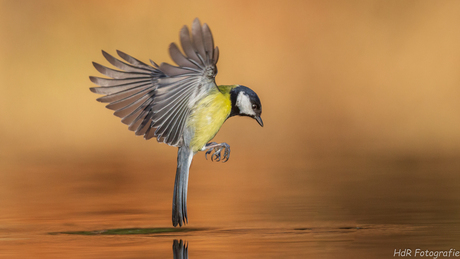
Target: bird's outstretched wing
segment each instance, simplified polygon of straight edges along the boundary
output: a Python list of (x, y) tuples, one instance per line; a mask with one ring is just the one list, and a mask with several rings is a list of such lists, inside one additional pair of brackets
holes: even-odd
[(158, 141), (173, 146), (183, 146), (183, 134), (186, 121), (194, 105), (214, 87), (217, 87), (214, 79), (217, 72), (217, 64), (219, 53), (218, 48), (214, 46), (213, 37), (207, 24), (202, 25), (197, 17), (193, 22), (191, 36), (187, 26), (183, 27), (180, 33), (181, 45), (185, 55), (181, 52), (174, 42), (169, 47), (170, 56), (177, 66), (173, 66), (167, 63), (163, 63), (159, 66), (151, 60), (152, 66), (148, 65), (118, 50), (118, 55), (128, 63), (119, 60), (103, 51), (104, 57), (114, 66), (121, 70), (115, 70), (93, 62), (97, 71), (111, 78), (90, 77), (91, 81), (101, 87), (89, 88), (92, 92), (106, 95), (97, 99), (101, 102), (109, 103), (106, 107), (115, 111), (115, 115), (122, 118), (122, 122), (128, 125), (130, 130), (135, 131), (135, 135), (144, 135), (145, 140), (156, 136)]

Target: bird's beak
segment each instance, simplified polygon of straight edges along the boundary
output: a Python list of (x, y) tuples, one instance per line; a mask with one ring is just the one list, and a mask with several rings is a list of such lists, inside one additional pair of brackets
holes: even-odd
[(254, 117), (257, 122), (258, 122), (261, 127), (265, 126), (263, 124), (263, 122), (260, 116), (256, 116)]

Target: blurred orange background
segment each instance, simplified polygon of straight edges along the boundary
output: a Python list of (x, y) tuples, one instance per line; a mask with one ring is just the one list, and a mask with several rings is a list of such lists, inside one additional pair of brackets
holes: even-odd
[(113, 54), (119, 49), (144, 61), (169, 62), (167, 47), (170, 42), (178, 42), (179, 29), (197, 17), (209, 24), (222, 53), (217, 80), (220, 84), (242, 84), (256, 89), (263, 101), (263, 115), (267, 126), (262, 130), (246, 120), (229, 120), (218, 137), (259, 146), (254, 149), (273, 150), (341, 150), (443, 152), (459, 151), (460, 143), (460, 105), (458, 101), (460, 77), (460, 35), (458, 31), (460, 4), (454, 1), (441, 2), (417, 1), (286, 1), (208, 1), (190, 2), (138, 1), (134, 3), (118, 1), (1, 1), (1, 131), (2, 153), (26, 150), (82, 149), (120, 145), (139, 148), (141, 140), (132, 136), (94, 100), (96, 96), (87, 90), (92, 85), (87, 76), (98, 75), (90, 61), (107, 64), (100, 53), (101, 48)]
[(390, 152), (445, 153), (458, 152), (460, 145), (460, 103), (458, 99), (460, 92), (460, 35), (458, 31), (460, 4), (454, 1), (433, 2), (429, 1), (207, 1), (190, 2), (140, 1), (128, 3), (124, 1), (1, 1), (1, 34), (0, 109), (2, 121), (0, 125), (2, 157), (12, 153), (81, 150), (107, 150), (118, 147), (154, 153), (167, 147), (136, 138), (103, 107), (88, 90), (92, 85), (87, 76), (98, 75), (90, 61), (109, 65), (101, 55), (101, 48), (113, 54), (119, 49), (143, 61), (171, 62), (167, 50), (169, 42), (178, 42), (179, 29), (197, 17), (209, 24), (222, 54), (219, 64), (218, 84), (242, 84), (253, 88), (262, 98), (265, 128), (259, 129), (254, 122), (243, 119), (230, 119), (217, 137), (260, 152)]
[[(68, 209), (73, 213), (83, 209), (71, 207), (72, 202), (85, 201), (81, 206), (87, 208), (94, 202), (94, 210), (112, 206), (106, 200), (126, 199), (124, 204), (138, 202), (132, 208), (160, 206), (161, 224), (168, 225), (177, 149), (136, 137), (87, 89), (94, 86), (87, 76), (100, 76), (90, 63), (94, 61), (109, 66), (101, 54), (101, 49), (115, 55), (117, 48), (143, 61), (171, 62), (167, 51), (169, 43), (179, 41), (179, 30), (184, 25), (190, 26), (195, 16), (209, 25), (221, 52), (216, 80), (218, 84), (242, 84), (254, 89), (262, 100), (264, 128), (248, 118), (231, 118), (224, 125), (214, 141), (230, 143), (233, 157), (224, 165), (206, 161), (201, 153), (195, 156), (190, 182), (191, 202), (223, 196), (219, 191), (225, 192), (227, 205), (237, 207), (245, 193), (258, 192), (260, 200), (281, 185), (290, 198), (308, 191), (301, 183), (321, 183), (326, 191), (338, 191), (333, 181), (347, 177), (332, 173), (323, 177), (314, 168), (331, 165), (328, 157), (400, 158), (404, 161), (422, 161), (427, 158), (458, 157), (460, 149), (460, 33), (460, 1), (450, 1), (26, 1), (0, 1), (0, 119), (0, 194), (4, 220), (27, 218), (31, 214), (54, 218), (56, 211)], [(212, 216), (198, 212), (214, 206), (202, 205), (189, 205), (196, 218)], [(159, 181), (165, 185), (161, 190), (149, 188)], [(213, 188), (200, 196), (200, 188)], [(142, 189), (137, 197), (133, 192), (136, 188)], [(345, 164), (332, 163), (338, 169)], [(103, 196), (113, 192), (119, 196)], [(285, 170), (296, 172), (284, 175)], [(166, 194), (154, 198), (160, 192)]]

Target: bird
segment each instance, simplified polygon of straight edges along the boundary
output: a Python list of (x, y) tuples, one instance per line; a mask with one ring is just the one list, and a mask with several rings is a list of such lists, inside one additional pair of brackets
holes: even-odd
[(90, 81), (99, 87), (90, 87), (91, 92), (103, 95), (95, 100), (103, 103), (107, 103), (106, 108), (115, 111), (114, 115), (121, 118), (122, 123), (129, 125), (128, 129), (147, 140), (154, 138), (159, 142), (178, 148), (177, 159), (177, 165), (173, 195), (172, 222), (174, 227), (188, 224), (187, 209), (187, 192), (190, 167), (195, 154), (201, 151), (205, 151), (205, 159), (210, 155), (211, 161), (218, 161), (227, 162), (230, 156), (230, 146), (226, 143), (217, 143), (211, 141), (228, 118), (236, 116), (247, 116), (257, 121), (260, 126), (264, 125), (261, 118), (262, 106), (258, 95), (248, 87), (241, 85), (216, 85), (215, 78), (218, 71), (216, 65), (219, 58), (219, 48), (214, 45), (214, 40), (209, 27), (205, 22), (202, 26), (200, 21), (197, 17), (192, 23), (191, 30), (185, 25), (181, 28), (179, 37), (183, 53), (174, 42), (169, 45), (169, 53), (174, 65), (164, 62), (159, 65), (152, 60), (147, 64), (117, 49), (117, 53), (121, 60), (102, 50), (103, 56), (115, 69), (92, 62), (95, 69), (106, 77), (89, 76)]

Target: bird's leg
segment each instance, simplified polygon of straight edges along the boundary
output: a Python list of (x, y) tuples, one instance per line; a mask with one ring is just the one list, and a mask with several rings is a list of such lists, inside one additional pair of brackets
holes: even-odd
[[(207, 150), (205, 154), (205, 158), (207, 159), (207, 155), (212, 153), (214, 150), (214, 152), (211, 156), (211, 160), (214, 161), (214, 160), (218, 162), (222, 160), (222, 162), (224, 162), (228, 161), (230, 154), (230, 146), (226, 143), (221, 143), (211, 142), (207, 144), (206, 145), (202, 151)], [(224, 151), (223, 153), (222, 155), (222, 151)]]

